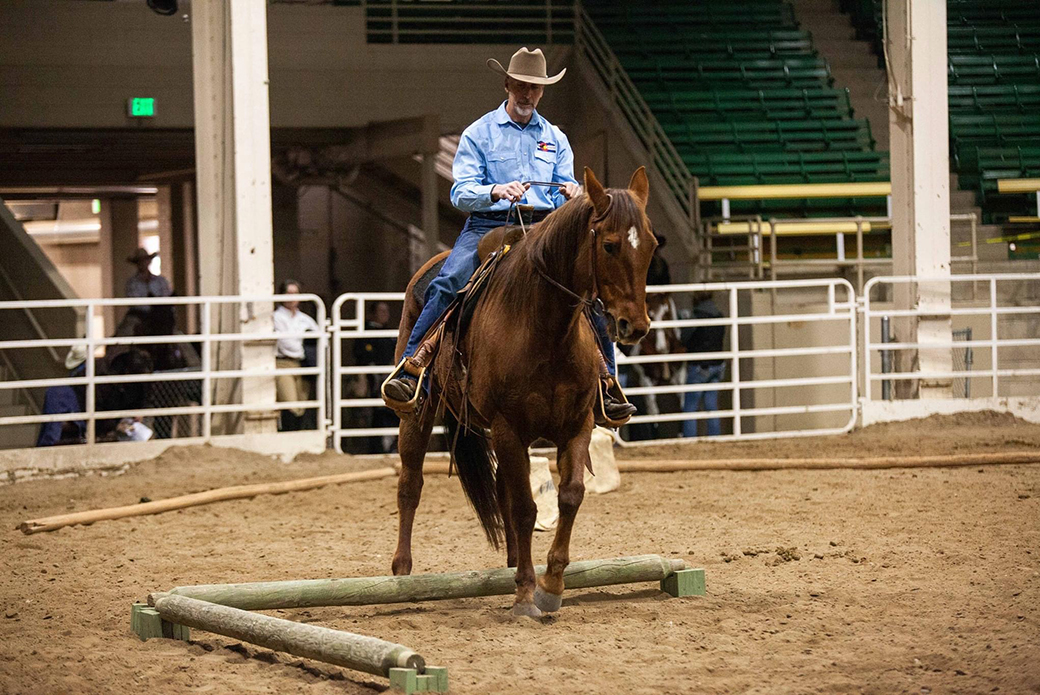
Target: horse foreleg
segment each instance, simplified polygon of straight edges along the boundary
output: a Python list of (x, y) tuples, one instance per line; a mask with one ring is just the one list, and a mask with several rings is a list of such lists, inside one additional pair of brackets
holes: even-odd
[(543, 612), (553, 612), (561, 608), (564, 585), (564, 572), (569, 562), (569, 547), (573, 525), (584, 495), (584, 472), (590, 458), (589, 449), (592, 427), (591, 420), (580, 434), (559, 448), (557, 462), (560, 478), (558, 501), (560, 515), (558, 527), (547, 560), (547, 572), (539, 579), (535, 597), (536, 606)]
[(527, 447), (503, 418), (497, 418), (492, 426), (492, 441), (498, 461), (498, 493), (505, 493), (505, 508), (509, 511), (510, 519), (505, 521), (507, 532), (511, 524), (515, 535), (516, 593), (512, 614), (539, 618), (541, 613), (534, 603), (535, 575), (532, 554), (532, 538), (537, 515), (537, 510), (530, 488), (530, 463)]
[(423, 464), (432, 430), (434, 415), (432, 408), (425, 408), (421, 415), (402, 419), (399, 430), (399, 441), (398, 446), (402, 464), (398, 485), (397, 499), (399, 515), (399, 533), (398, 544), (392, 563), (393, 575), (406, 575), (411, 573), (412, 564), (411, 543), (411, 535), (416, 510), (419, 504), (423, 482)]

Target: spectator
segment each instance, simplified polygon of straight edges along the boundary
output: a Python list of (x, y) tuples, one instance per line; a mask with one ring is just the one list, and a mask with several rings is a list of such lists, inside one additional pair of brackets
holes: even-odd
[[(396, 340), (390, 337), (358, 338), (354, 343), (353, 351), (355, 364), (360, 366), (375, 365), (386, 366), (394, 364)], [(371, 315), (365, 322), (365, 329), (371, 331), (392, 328), (390, 310), (387, 302), (379, 302), (374, 305)], [(384, 407), (373, 408), (370, 414), (371, 427), (397, 427), (398, 419), (391, 409)], [(385, 453), (393, 451), (395, 439), (393, 435), (369, 438), (368, 453)], [(367, 397), (380, 397), (381, 379), (375, 374), (367, 376)]]
[[(151, 261), (159, 254), (149, 252), (142, 248), (138, 248), (135, 253), (127, 258), (128, 262), (137, 265), (138, 271), (127, 280), (125, 287), (125, 296), (129, 298), (151, 298), (168, 297), (172, 295), (172, 290), (169, 283), (164, 277), (152, 274), (149, 268)], [(148, 319), (153, 308), (150, 304), (131, 305), (119, 322), (115, 332), (115, 336), (131, 336), (138, 335), (142, 326)]]
[[(85, 385), (78, 384), (47, 387), (44, 397), (43, 414), (82, 413), (85, 408)], [(82, 443), (85, 441), (86, 424), (84, 420), (42, 423), (36, 447)], [(72, 347), (66, 356), (65, 365), (69, 377), (83, 377), (85, 373), (85, 365), (87, 354), (86, 345), (79, 344)]]
[[(682, 341), (689, 353), (722, 352), (726, 329), (724, 325), (706, 325), (683, 329)], [(697, 384), (714, 384), (722, 381), (725, 369), (723, 360), (718, 358), (691, 361), (687, 366), (686, 384), (690, 385)], [(691, 412), (702, 411), (709, 412), (718, 410), (718, 390), (686, 392), (683, 401), (683, 412)], [(703, 292), (695, 295), (694, 319), (717, 319), (722, 317), (722, 313), (714, 302), (710, 292)], [(708, 418), (706, 422), (708, 436), (717, 436), (721, 434), (720, 418)], [(685, 420), (683, 424), (683, 437), (697, 437), (697, 420)]]
[[(274, 331), (286, 333), (299, 333), (319, 330), (317, 323), (308, 315), (299, 310), (299, 301), (292, 300), (282, 302), (273, 315)], [(305, 366), (306, 351), (303, 338), (298, 336), (278, 338), (276, 345), (276, 368), (281, 369), (298, 369)], [(298, 374), (276, 376), (276, 396), (278, 402), (289, 402), (310, 400), (309, 387), (303, 376)], [(281, 411), (279, 430), (285, 431), (305, 429), (306, 424), (303, 418), (307, 410), (301, 407), (294, 407)], [(279, 288), (279, 294), (300, 294), (301, 284), (294, 280), (285, 280)]]
[[(148, 407), (153, 384), (147, 381), (135, 381), (131, 382), (99, 384), (96, 388), (96, 410), (100, 413), (107, 411), (137, 410)], [(151, 437), (151, 429), (144, 424), (140, 416), (135, 417), (112, 419), (100, 419), (96, 421), (96, 441), (120, 441), (146, 439)], [(125, 375), (150, 374), (154, 371), (152, 359), (148, 352), (135, 347), (131, 347), (113, 357), (106, 356), (107, 367), (101, 372), (110, 375)]]
[(172, 290), (168, 281), (162, 276), (151, 273), (149, 266), (158, 253), (150, 253), (143, 248), (138, 248), (135, 253), (127, 258), (128, 262), (136, 265), (138, 269), (137, 273), (127, 280), (125, 288), (125, 295), (132, 298), (139, 297), (143, 298), (150, 297), (168, 297), (172, 295)]

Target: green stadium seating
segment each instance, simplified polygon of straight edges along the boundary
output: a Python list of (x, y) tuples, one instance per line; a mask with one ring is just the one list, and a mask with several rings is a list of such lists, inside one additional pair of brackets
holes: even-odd
[(720, 89), (677, 93), (670, 91), (655, 91), (648, 88), (642, 92), (644, 98), (662, 123), (673, 122), (684, 122), (688, 119), (712, 121), (724, 120), (767, 120), (780, 121), (804, 118), (833, 120), (851, 118), (855, 115), (846, 89), (819, 88), (746, 90), (740, 89)]
[(1007, 83), (1019, 83), (1031, 85), (1040, 84), (1040, 53), (1019, 55), (952, 55), (948, 56), (949, 66), (949, 83), (957, 85), (977, 85)]
[(872, 149), (875, 144), (870, 132), (869, 123), (861, 120), (813, 120), (801, 119), (788, 121), (757, 121), (705, 122), (666, 122), (663, 127), (666, 133), (680, 151), (742, 152), (776, 150), (795, 151), (850, 150)]

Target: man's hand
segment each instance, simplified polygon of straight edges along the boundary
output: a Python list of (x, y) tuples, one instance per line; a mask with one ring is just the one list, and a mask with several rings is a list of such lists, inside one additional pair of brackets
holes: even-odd
[(513, 181), (508, 183), (495, 185), (491, 190), (491, 197), (493, 201), (508, 200), (515, 203), (520, 201), (523, 196), (529, 188), (531, 184), (524, 184), (519, 181)]
[(569, 182), (562, 185), (559, 190), (565, 199), (570, 200), (573, 198), (582, 194), (582, 187), (578, 184)]

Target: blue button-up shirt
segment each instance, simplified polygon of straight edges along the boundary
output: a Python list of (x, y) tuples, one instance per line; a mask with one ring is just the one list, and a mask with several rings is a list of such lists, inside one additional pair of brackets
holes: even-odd
[[(466, 212), (507, 211), (511, 205), (508, 200), (491, 201), (491, 190), (494, 185), (518, 181), (576, 182), (573, 173), (573, 154), (567, 136), (535, 111), (526, 127), (510, 119), (503, 102), (499, 108), (486, 114), (468, 127), (462, 134), (453, 164), (454, 183), (450, 194), (452, 203), (459, 209)], [(537, 209), (553, 209), (567, 202), (557, 187), (532, 186), (520, 202), (533, 205)]]

